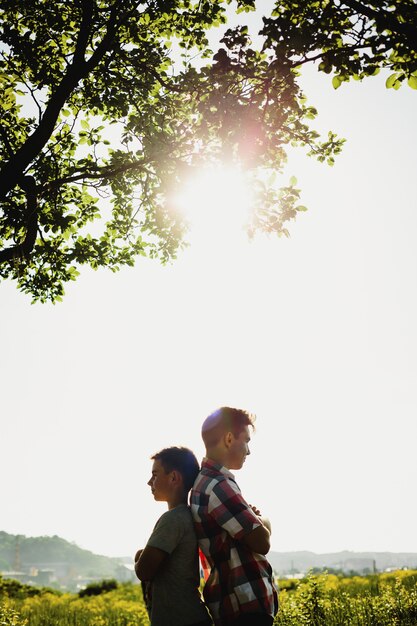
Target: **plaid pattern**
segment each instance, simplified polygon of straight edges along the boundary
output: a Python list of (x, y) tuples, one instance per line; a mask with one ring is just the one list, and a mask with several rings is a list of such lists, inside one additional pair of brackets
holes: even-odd
[(262, 523), (243, 498), (232, 472), (209, 459), (204, 458), (202, 467), (191, 492), (191, 507), (200, 548), (205, 558), (201, 559), (206, 580), (203, 595), (216, 624), (224, 624), (244, 613), (263, 613), (274, 617), (278, 608), (277, 592), (272, 579), (272, 568), (264, 556), (253, 552), (241, 542), (242, 538)]

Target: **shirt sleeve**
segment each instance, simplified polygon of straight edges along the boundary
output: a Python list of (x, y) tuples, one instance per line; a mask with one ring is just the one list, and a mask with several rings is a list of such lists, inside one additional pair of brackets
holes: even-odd
[(212, 490), (209, 498), (208, 511), (214, 520), (233, 538), (239, 541), (246, 535), (256, 528), (262, 525), (260, 520), (244, 499), (237, 484), (234, 481), (226, 479), (219, 482)]
[(181, 539), (183, 534), (183, 526), (180, 519), (176, 516), (171, 516), (169, 511), (162, 515), (156, 524), (154, 529), (147, 543), (148, 546), (157, 548), (169, 554), (171, 554), (177, 546)]

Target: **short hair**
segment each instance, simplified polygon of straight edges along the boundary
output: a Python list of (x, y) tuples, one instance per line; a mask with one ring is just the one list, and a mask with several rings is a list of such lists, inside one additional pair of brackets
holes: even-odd
[(252, 414), (245, 410), (228, 407), (220, 407), (205, 419), (202, 426), (202, 438), (207, 448), (217, 444), (223, 434), (227, 432), (232, 432), (235, 437), (238, 437), (239, 435), (246, 426), (250, 426), (253, 430), (255, 429), (254, 422), (256, 418), (254, 414)]
[(173, 471), (178, 471), (182, 476), (184, 487), (187, 493), (191, 489), (200, 470), (200, 467), (196, 457), (191, 450), (185, 447), (174, 447), (165, 448), (151, 456), (151, 460), (159, 460), (166, 473)]

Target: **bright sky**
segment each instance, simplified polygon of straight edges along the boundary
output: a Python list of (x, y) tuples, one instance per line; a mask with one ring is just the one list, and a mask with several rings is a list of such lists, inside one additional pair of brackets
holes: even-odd
[(0, 332), (1, 437), (0, 442), (1, 495), (0, 530), (33, 536), (57, 534), (85, 548), (105, 555), (132, 555), (143, 545), (165, 505), (153, 502), (147, 483), (151, 466), (150, 455), (168, 445), (189, 445), (201, 459), (200, 426), (207, 413), (223, 404), (245, 408), (257, 413), (257, 431), (251, 444), (252, 454), (236, 477), (246, 498), (272, 520), (274, 551), (307, 550), (326, 552), (342, 550), (417, 551), (416, 455), (417, 416), (417, 210), (415, 171), (417, 137), (416, 92), (406, 87), (397, 92), (385, 89), (383, 77), (346, 85), (334, 92), (329, 77), (310, 72), (304, 82), (309, 101), (319, 109), (318, 127), (335, 131), (349, 140), (333, 169), (295, 153), (283, 181), (296, 174), (308, 210), (290, 225), (291, 239), (244, 240), (236, 227), (225, 236), (195, 234), (194, 244), (169, 268), (145, 259), (117, 274), (85, 270), (60, 305), (33, 305), (9, 283), (0, 284), (2, 322)]

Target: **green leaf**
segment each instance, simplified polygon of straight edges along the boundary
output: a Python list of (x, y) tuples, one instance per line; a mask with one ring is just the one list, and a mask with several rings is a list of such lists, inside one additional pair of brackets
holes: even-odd
[(385, 84), (387, 89), (393, 88), (398, 79), (398, 76), (400, 76), (396, 73), (392, 74), (387, 78), (387, 79)]
[(339, 76), (334, 76), (332, 80), (332, 84), (334, 88), (334, 89), (338, 89), (342, 83), (342, 82)]
[(415, 76), (410, 76), (407, 81), (409, 86), (413, 89), (417, 89), (417, 77)]

